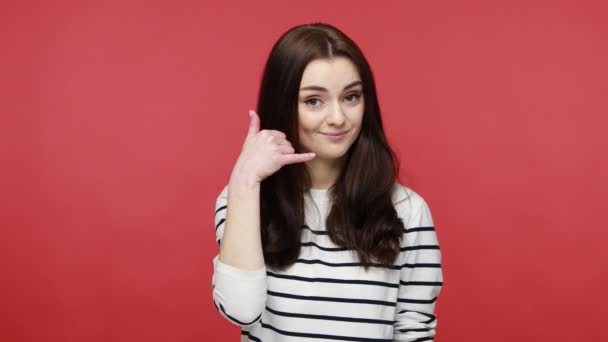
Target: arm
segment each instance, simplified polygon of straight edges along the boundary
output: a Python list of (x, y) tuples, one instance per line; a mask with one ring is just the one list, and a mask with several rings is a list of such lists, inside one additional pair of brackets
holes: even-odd
[(404, 235), (406, 251), (401, 262), (403, 266), (401, 273), (401, 278), (395, 314), (394, 333), (393, 340), (406, 341), (432, 341), (436, 334), (437, 318), (434, 313), (436, 302), (443, 285), (443, 276), (441, 266), (441, 254), (431, 214), (428, 206), (421, 196), (412, 191), (410, 199), (396, 205), (399, 216), (406, 217), (404, 224), (406, 228)]
[(266, 279), (266, 268), (264, 262), (260, 236), (259, 197), (259, 184), (253, 185), (246, 183), (235, 177), (231, 177), (231, 181), (222, 191), (217, 199), (215, 209), (215, 219), (216, 239), (220, 247), (220, 253), (213, 259), (214, 271), (212, 282), (214, 304), (223, 316), (236, 325), (247, 326), (254, 324), (261, 318), (261, 314), (265, 307), (267, 286)]
[(222, 241), (220, 248), (219, 259), (224, 263), (245, 270), (259, 270), (265, 266), (261, 241), (260, 224), (260, 183), (251, 181), (237, 173), (232, 174), (228, 188), (228, 192), (227, 207), (225, 211), (225, 218)]
[(219, 311), (232, 322), (242, 326), (251, 325), (260, 320), (265, 307), (267, 291), (266, 268), (263, 253), (260, 224), (260, 194), (261, 182), (287, 164), (303, 162), (313, 159), (315, 154), (303, 153), (296, 153), (283, 132), (272, 130), (260, 130), (260, 121), (256, 111), (250, 111), (250, 123), (249, 130), (239, 157), (233, 169), (228, 186), (224, 188), (217, 200), (215, 216), (216, 228), (216, 239), (220, 246), (220, 253), (214, 260), (213, 291), (214, 302)]

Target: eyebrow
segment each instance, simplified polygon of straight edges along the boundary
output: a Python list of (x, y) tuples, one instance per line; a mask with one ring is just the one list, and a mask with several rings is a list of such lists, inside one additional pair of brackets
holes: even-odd
[[(312, 86), (308, 86), (300, 88), (300, 90), (315, 90), (323, 92), (327, 92), (329, 91), (325, 88), (320, 86), (310, 85)], [(343, 91), (356, 86), (362, 84), (362, 81), (358, 80), (351, 83), (344, 87)]]

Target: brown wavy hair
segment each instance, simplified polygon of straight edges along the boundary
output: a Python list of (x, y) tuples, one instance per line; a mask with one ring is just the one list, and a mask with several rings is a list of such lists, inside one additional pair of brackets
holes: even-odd
[[(299, 88), (304, 70), (311, 61), (341, 56), (349, 59), (357, 68), (363, 85), (364, 111), (360, 134), (348, 151), (346, 160), (336, 181), (329, 190), (332, 206), (326, 220), (328, 235), (335, 244), (355, 251), (363, 267), (388, 265), (394, 262), (400, 251), (401, 238), (404, 227), (395, 210), (391, 195), (399, 170), (399, 163), (386, 138), (382, 123), (372, 70), (362, 52), (355, 42), (334, 26), (324, 23), (313, 23), (293, 27), (283, 34), (273, 46), (266, 63), (262, 78), (257, 107), (260, 118), (260, 129), (269, 129), (283, 131), (297, 153), (302, 153), (298, 132), (298, 102)], [(261, 233), (265, 264), (281, 270), (294, 263), (300, 254), (300, 245), (304, 216), (304, 192), (311, 187), (310, 176), (303, 162), (286, 165), (262, 181), (260, 191)]]

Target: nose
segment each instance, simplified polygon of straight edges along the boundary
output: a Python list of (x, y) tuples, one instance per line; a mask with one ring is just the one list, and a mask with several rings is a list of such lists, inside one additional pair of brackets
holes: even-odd
[(342, 108), (340, 104), (338, 103), (337, 103), (332, 106), (330, 113), (328, 115), (328, 124), (336, 126), (340, 126), (344, 123), (345, 119), (345, 116)]

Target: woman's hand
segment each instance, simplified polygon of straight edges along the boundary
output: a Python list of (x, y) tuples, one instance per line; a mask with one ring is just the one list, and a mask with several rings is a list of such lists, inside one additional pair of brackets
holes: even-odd
[(316, 155), (313, 153), (296, 153), (290, 142), (286, 139), (286, 135), (282, 132), (275, 130), (259, 130), (260, 124), (260, 119), (255, 111), (251, 110), (249, 112), (251, 119), (247, 136), (240, 154), (233, 171), (244, 177), (252, 177), (251, 180), (259, 184), (264, 179), (273, 174), (286, 164), (304, 162), (313, 159)]

